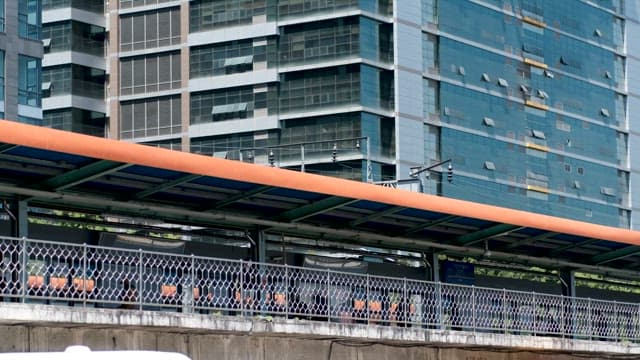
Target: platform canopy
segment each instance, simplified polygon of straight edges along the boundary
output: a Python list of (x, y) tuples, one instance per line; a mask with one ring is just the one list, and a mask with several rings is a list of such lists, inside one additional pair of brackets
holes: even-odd
[(482, 255), (488, 243), (493, 258), (534, 265), (572, 268), (603, 272), (616, 271), (632, 274), (640, 270), (640, 232), (565, 219), (527, 212), (334, 178), (93, 137), (0, 120), (0, 198), (28, 200), (29, 206), (156, 219), (181, 224), (267, 231), (272, 233), (375, 247), (472, 256)]

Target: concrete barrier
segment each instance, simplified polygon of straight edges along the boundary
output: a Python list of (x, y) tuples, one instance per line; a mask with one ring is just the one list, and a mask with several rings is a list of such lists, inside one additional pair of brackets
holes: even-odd
[(0, 352), (45, 351), (61, 351), (70, 345), (85, 345), (94, 350), (148, 350), (181, 352), (197, 360), (388, 360), (394, 359), (409, 360), (419, 359), (426, 360), (581, 360), (586, 356), (592, 359), (606, 359), (607, 355), (640, 354), (640, 348), (631, 344), (520, 335), (478, 333), (458, 331), (326, 323), (290, 319), (244, 318), (215, 315), (188, 314), (144, 311), (60, 307), (47, 305), (0, 303)]

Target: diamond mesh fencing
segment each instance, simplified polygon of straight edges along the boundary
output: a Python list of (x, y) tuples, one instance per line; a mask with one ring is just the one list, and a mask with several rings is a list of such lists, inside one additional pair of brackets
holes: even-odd
[(640, 304), (625, 303), (413, 280), (299, 267), (131, 250), (0, 237), (0, 296), (6, 301), (43, 303), (60, 305), (141, 310), (157, 310), (218, 315), (253, 316), (274, 316), (332, 322), (449, 330), (474, 331), (612, 341), (636, 341), (640, 339)]

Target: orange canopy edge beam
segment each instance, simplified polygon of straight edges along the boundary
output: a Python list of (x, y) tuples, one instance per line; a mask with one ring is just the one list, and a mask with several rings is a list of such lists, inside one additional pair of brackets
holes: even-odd
[(4, 120), (0, 120), (0, 142), (89, 157), (97, 159), (134, 164), (263, 185), (286, 188), (348, 198), (372, 201), (398, 206), (532, 228), (548, 231), (636, 245), (640, 245), (640, 232), (500, 207), (478, 203), (383, 187), (377, 185), (318, 175), (305, 173), (176, 151), (96, 137)]

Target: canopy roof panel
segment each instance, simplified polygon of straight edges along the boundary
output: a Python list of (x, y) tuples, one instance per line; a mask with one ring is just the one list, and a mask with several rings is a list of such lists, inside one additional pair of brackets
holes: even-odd
[(35, 206), (93, 211), (131, 216), (148, 216), (178, 223), (203, 226), (223, 226), (246, 229), (256, 228), (293, 236), (328, 239), (359, 244), (410, 250), (433, 250), (461, 254), (481, 254), (487, 241), (497, 258), (533, 263), (563, 264), (567, 266), (602, 267), (635, 270), (640, 267), (640, 232), (598, 225), (505, 208), (412, 192), (369, 184), (216, 158), (87, 136), (0, 120), (0, 198), (20, 196)]

